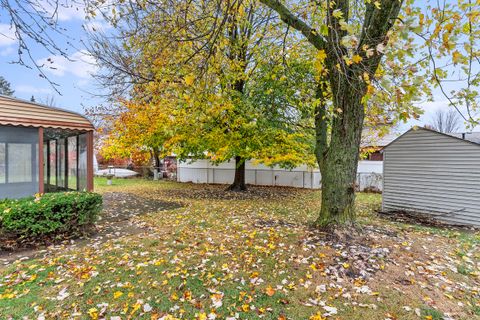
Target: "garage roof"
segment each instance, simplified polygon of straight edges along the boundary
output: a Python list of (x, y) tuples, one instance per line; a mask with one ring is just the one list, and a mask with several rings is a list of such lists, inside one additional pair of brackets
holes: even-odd
[(440, 135), (448, 137), (455, 140), (464, 142), (465, 143), (473, 144), (477, 146), (480, 146), (480, 141), (478, 137), (477, 133), (465, 133), (465, 140), (462, 136), (462, 133), (444, 133), (431, 129), (423, 127), (422, 127), (415, 126), (410, 129), (388, 144), (382, 148), (382, 151), (387, 149), (390, 146), (412, 131), (422, 130), (431, 132)]
[(31, 127), (36, 127), (53, 128), (79, 130), (89, 131), (94, 130), (94, 127), (90, 121), (85, 117), (78, 113), (54, 107), (39, 104), (11, 97), (0, 95), (0, 125), (7, 125)]

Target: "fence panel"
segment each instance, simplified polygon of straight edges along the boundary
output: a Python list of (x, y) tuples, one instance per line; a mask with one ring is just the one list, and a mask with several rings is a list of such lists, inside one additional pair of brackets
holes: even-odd
[[(318, 189), (321, 188), (321, 176), (318, 170), (310, 170), (305, 166), (297, 167), (292, 170), (282, 169), (278, 167), (271, 168), (266, 166), (249, 161), (246, 165), (246, 184), (266, 186), (283, 186)], [(177, 169), (177, 179), (181, 182), (205, 183), (228, 184), (233, 182), (235, 169), (233, 161), (223, 163), (218, 165), (214, 165), (205, 160), (201, 160), (194, 162), (187, 162), (179, 163)], [(360, 161), (358, 166), (357, 183), (356, 189), (359, 191), (369, 191), (380, 192), (382, 189), (382, 181), (383, 161)]]

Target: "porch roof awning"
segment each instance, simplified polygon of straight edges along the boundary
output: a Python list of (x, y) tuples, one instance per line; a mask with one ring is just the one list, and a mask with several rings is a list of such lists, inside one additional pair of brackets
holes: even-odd
[(31, 127), (37, 127), (91, 131), (95, 129), (90, 121), (85, 117), (77, 113), (59, 108), (47, 106), (15, 98), (0, 95), (0, 125), (7, 125)]

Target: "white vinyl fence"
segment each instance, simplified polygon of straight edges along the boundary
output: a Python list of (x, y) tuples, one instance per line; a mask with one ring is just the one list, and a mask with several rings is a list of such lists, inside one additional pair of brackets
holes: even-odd
[[(275, 186), (282, 186), (317, 189), (321, 188), (321, 176), (318, 169), (311, 169), (305, 165), (297, 167), (291, 170), (285, 169), (278, 167), (269, 167), (261, 164), (257, 164), (252, 161), (246, 161), (246, 183), (252, 185)], [(235, 169), (235, 164), (234, 160), (216, 165), (206, 160), (198, 160), (193, 162), (189, 161), (185, 162), (179, 162), (177, 165), (177, 181), (182, 182), (205, 183), (220, 184), (229, 184), (233, 182)], [(357, 183), (357, 189), (360, 191), (382, 191), (382, 181), (383, 161), (360, 161), (358, 166)]]

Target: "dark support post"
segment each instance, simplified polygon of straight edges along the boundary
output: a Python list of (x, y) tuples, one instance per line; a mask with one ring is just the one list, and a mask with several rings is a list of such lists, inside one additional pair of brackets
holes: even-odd
[(44, 193), (44, 160), (45, 162), (44, 155), (44, 131), (42, 127), (39, 128), (38, 154), (38, 160), (39, 158), (38, 165), (38, 169), (39, 189), (39, 193)]
[(94, 155), (93, 148), (93, 131), (89, 131), (87, 134), (87, 190), (92, 192), (94, 188), (93, 183), (93, 178), (94, 174), (93, 169), (93, 159)]
[(60, 186), (61, 176), (61, 169), (60, 171), (61, 166), (60, 149), (59, 138), (55, 139), (55, 163), (56, 171), (55, 169), (56, 175), (56, 186), (55, 190), (58, 191)]
[(68, 185), (69, 175), (68, 170), (69, 172), (68, 159), (69, 159), (68, 155), (69, 150), (68, 149), (68, 137), (67, 137), (65, 138), (64, 139), (64, 155), (65, 167), (64, 178), (65, 176), (64, 183), (65, 191), (68, 191)]
[(76, 138), (76, 185), (75, 190), (78, 191), (80, 190), (79, 185), (79, 135), (77, 135)]
[(51, 178), (50, 161), (50, 141), (48, 140), (46, 141), (47, 153), (47, 158), (43, 160), (46, 161), (47, 167), (46, 165), (47, 173), (47, 186), (49, 187), (51, 182)]

